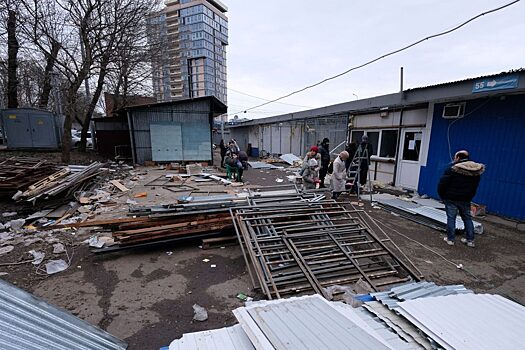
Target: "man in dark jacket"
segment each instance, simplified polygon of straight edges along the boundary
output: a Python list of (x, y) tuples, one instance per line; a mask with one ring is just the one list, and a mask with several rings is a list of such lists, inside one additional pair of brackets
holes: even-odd
[(368, 141), (368, 136), (363, 134), (361, 142), (358, 148), (359, 157), (363, 157), (365, 159), (361, 159), (359, 178), (359, 182), (362, 187), (366, 184), (367, 180), (370, 163), (371, 156), (373, 155), (373, 149), (372, 145)]
[(320, 145), (319, 150), (319, 152), (321, 156), (321, 165), (320, 169), (319, 174), (320, 185), (319, 188), (325, 188), (324, 182), (328, 171), (329, 164), (331, 159), (330, 156), (329, 144), (329, 140), (328, 138), (324, 138)]
[(454, 245), (456, 224), (456, 218), (458, 211), (463, 221), (467, 238), (462, 238), (461, 242), (466, 244), (470, 247), (474, 247), (474, 229), (471, 214), (471, 201), (475, 195), (480, 181), (480, 176), (484, 171), (486, 167), (482, 164), (473, 162), (469, 160), (469, 153), (464, 150), (455, 153), (454, 162), (446, 170), (440, 180), (438, 187), (438, 194), (445, 204), (447, 216), (447, 236), (444, 240), (450, 245)]

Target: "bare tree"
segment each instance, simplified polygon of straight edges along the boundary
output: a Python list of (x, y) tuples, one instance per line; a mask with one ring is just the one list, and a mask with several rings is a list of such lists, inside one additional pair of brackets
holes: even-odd
[[(159, 6), (159, 0), (0, 0), (0, 13), (8, 28), (19, 27), (19, 32), (0, 29), (0, 41), (9, 42), (8, 61), (0, 60), (0, 82), (11, 97), (13, 90), (24, 105), (38, 106), (43, 109), (48, 108), (50, 104), (61, 105), (62, 95), (65, 118), (62, 145), (62, 160), (67, 163), (70, 159), (71, 141), (71, 130), (73, 121), (79, 122), (82, 127), (81, 149), (85, 149), (86, 136), (89, 129), (90, 122), (105, 85), (109, 82), (109, 89), (123, 95), (148, 90), (149, 75), (145, 21), (148, 13)], [(85, 81), (87, 86), (94, 87), (93, 94), (78, 92)], [(12, 3), (16, 4), (17, 10), (14, 18), (8, 11)], [(51, 91), (61, 88), (61, 93), (51, 101)], [(23, 57), (17, 57), (19, 48)], [(10, 96), (9, 103), (14, 106), (13, 100)], [(0, 47), (0, 56), (5, 56)], [(17, 73), (20, 81), (17, 87)], [(60, 80), (60, 87), (55, 82)]]
[(100, 11), (99, 16), (101, 22), (100, 25), (105, 29), (96, 42), (97, 48), (101, 53), (97, 62), (96, 68), (98, 75), (96, 87), (92, 97), (91, 102), (84, 117), (84, 123), (81, 135), (80, 149), (85, 150), (87, 134), (91, 118), (101, 96), (108, 74), (115, 69), (116, 65), (111, 63), (119, 60), (123, 51), (130, 51), (134, 52), (141, 49), (135, 45), (142, 41), (145, 26), (144, 19), (146, 15), (150, 12), (154, 3), (150, 0), (109, 0)]
[(27, 22), (33, 24), (26, 27), (26, 34), (30, 37), (32, 42), (48, 60), (54, 61), (54, 66), (67, 82), (65, 89), (65, 116), (62, 146), (62, 161), (66, 163), (70, 162), (71, 136), (72, 120), (76, 118), (77, 96), (78, 90), (91, 71), (94, 63), (100, 54), (96, 47), (96, 41), (102, 29), (98, 17), (103, 4), (108, 1), (100, 0), (22, 0), (26, 15), (30, 18)]
[(44, 73), (43, 84), (39, 100), (39, 108), (44, 109), (48, 107), (49, 102), (49, 98), (52, 88), (51, 82), (53, 70), (60, 49), (60, 45), (56, 40), (51, 39), (51, 48), (49, 54), (46, 59), (46, 65)]

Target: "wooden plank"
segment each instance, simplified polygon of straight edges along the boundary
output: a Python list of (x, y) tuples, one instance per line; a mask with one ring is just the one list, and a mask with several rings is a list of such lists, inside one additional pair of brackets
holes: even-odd
[(110, 183), (114, 186), (118, 188), (121, 192), (126, 192), (130, 190), (125, 186), (118, 180), (111, 180)]
[(145, 242), (152, 241), (158, 239), (164, 239), (170, 237), (175, 237), (179, 236), (192, 235), (198, 233), (216, 232), (225, 230), (223, 225), (213, 225), (209, 226), (198, 226), (194, 228), (185, 230), (179, 231), (168, 230), (164, 232), (160, 232), (154, 235), (140, 236), (141, 237), (129, 236), (125, 237), (121, 240), (117, 238), (114, 240), (121, 245), (131, 244), (135, 244), (139, 242)]
[(205, 215), (203, 214), (193, 215), (189, 212), (188, 215), (183, 215), (175, 217), (169, 218), (170, 217), (156, 219), (152, 219), (140, 222), (124, 223), (119, 226), (119, 231), (125, 231), (134, 229), (145, 228), (155, 226), (161, 226), (175, 224), (183, 222), (192, 221), (198, 221), (216, 218), (220, 218), (228, 222), (230, 218), (229, 213), (209, 214)]
[(144, 233), (174, 229), (191, 226), (197, 226), (209, 224), (222, 222), (224, 225), (224, 218), (214, 218), (216, 219), (198, 220), (200, 221), (192, 220), (187, 220), (184, 222), (169, 225), (159, 226), (154, 226), (150, 227), (124, 231), (118, 231), (113, 234), (118, 235), (130, 235)]
[(48, 229), (62, 228), (69, 227), (76, 227), (74, 228), (83, 227), (107, 226), (115, 226), (119, 224), (124, 223), (146, 221), (150, 219), (146, 217), (140, 217), (134, 218), (128, 217), (130, 218), (121, 218), (109, 219), (95, 220), (78, 223), (74, 223), (58, 225), (49, 226)]

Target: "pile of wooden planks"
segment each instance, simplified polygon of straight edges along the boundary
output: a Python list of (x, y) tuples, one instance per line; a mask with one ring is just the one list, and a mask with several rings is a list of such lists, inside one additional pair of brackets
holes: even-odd
[(193, 236), (197, 234), (226, 231), (232, 229), (232, 223), (230, 217), (229, 212), (217, 213), (204, 213), (196, 215), (189, 213), (168, 219), (161, 220), (149, 219), (143, 222), (127, 223), (119, 225), (118, 230), (113, 232), (113, 239), (121, 245), (138, 244), (162, 239), (163, 240), (184, 236)]
[(18, 191), (24, 191), (31, 185), (57, 171), (57, 167), (55, 165), (48, 163), (44, 160), (34, 158), (20, 157), (13, 157), (0, 162), (0, 196), (11, 196)]
[(104, 164), (99, 162), (94, 162), (87, 166), (83, 166), (65, 167), (38, 181), (30, 185), (25, 191), (16, 193), (12, 198), (18, 201), (33, 201), (39, 198), (46, 199), (64, 193), (68, 196), (72, 194), (76, 190), (85, 182), (101, 174)]
[(194, 197), (189, 197), (185, 200), (179, 200), (178, 203), (155, 206), (131, 207), (127, 217), (93, 220), (50, 227), (50, 229), (68, 227), (98, 227), (111, 232), (116, 245), (111, 247), (94, 250), (97, 254), (127, 248), (172, 242), (176, 241), (209, 237), (227, 237), (227, 241), (231, 242), (234, 227), (230, 212), (234, 208), (241, 208), (251, 204), (272, 205), (284, 201), (289, 203), (310, 201), (316, 199), (315, 195), (299, 193), (296, 188), (292, 190), (280, 191), (263, 191), (241, 195), (225, 195)]
[(121, 218), (97, 220), (75, 223), (64, 225), (58, 225), (51, 228), (64, 227), (100, 227), (107, 230), (111, 230), (115, 242), (120, 246), (133, 246), (160, 240), (166, 240), (175, 238), (188, 237), (194, 238), (200, 234), (205, 234), (227, 232), (231, 232), (233, 226), (228, 209), (207, 213), (182, 212), (173, 214), (168, 217), (155, 217), (145, 216)]

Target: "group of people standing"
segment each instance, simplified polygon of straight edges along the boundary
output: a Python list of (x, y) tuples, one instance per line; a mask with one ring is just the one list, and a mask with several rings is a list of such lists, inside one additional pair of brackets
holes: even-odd
[[(345, 150), (337, 156), (330, 167), (330, 160), (329, 141), (326, 137), (318, 146), (312, 146), (305, 158), (301, 172), (305, 189), (315, 189), (319, 183), (319, 188), (324, 188), (325, 178), (328, 172), (332, 174), (330, 182), (332, 193), (332, 199), (337, 199), (348, 187), (348, 171), (358, 173), (350, 187), (350, 193), (357, 192), (357, 187), (366, 185), (370, 163), (370, 158), (373, 154), (373, 147), (368, 141), (367, 135), (363, 135), (360, 143), (354, 142), (348, 144)], [(445, 206), (447, 218), (447, 236), (443, 238), (447, 244), (453, 246), (455, 242), (456, 218), (459, 213), (464, 223), (466, 236), (460, 240), (469, 247), (474, 247), (474, 230), (471, 212), (471, 202), (477, 191), (481, 175), (485, 169), (485, 165), (470, 160), (468, 151), (463, 150), (457, 152), (454, 156), (453, 162), (447, 167), (438, 184), (438, 193)]]
[[(368, 141), (367, 135), (363, 135), (360, 143), (354, 142), (347, 144), (346, 149), (342, 152), (331, 162), (329, 138), (324, 138), (318, 145), (312, 146), (304, 159), (302, 167), (300, 171), (305, 189), (325, 188), (325, 179), (328, 173), (331, 173), (330, 186), (332, 193), (332, 199), (336, 199), (350, 187), (350, 193), (357, 192), (357, 186), (364, 186), (367, 181), (370, 162), (370, 157), (374, 154), (372, 145)], [(481, 175), (486, 167), (482, 164), (470, 161), (468, 151), (462, 150), (455, 154), (453, 161), (445, 171), (438, 185), (438, 194), (445, 204), (447, 217), (447, 235), (444, 239), (448, 245), (454, 245), (455, 239), (456, 217), (459, 213), (465, 224), (466, 237), (460, 241), (470, 247), (474, 247), (474, 230), (470, 210), (470, 204), (477, 191)], [(233, 168), (238, 174), (238, 180), (242, 181), (243, 170), (247, 168), (248, 156), (245, 151), (241, 151), (235, 139), (231, 139), (226, 146), (224, 140), (220, 141), (221, 166)], [(352, 184), (348, 184), (348, 171), (358, 173)]]
[[(300, 172), (306, 189), (315, 189), (318, 183), (320, 188), (325, 188), (325, 179), (328, 173), (332, 174), (330, 185), (332, 192), (332, 198), (336, 199), (348, 188), (347, 179), (348, 170), (359, 170), (359, 175), (350, 188), (351, 192), (356, 191), (359, 182), (362, 186), (366, 184), (371, 154), (372, 156), (372, 145), (368, 143), (368, 137), (364, 135), (359, 145), (355, 142), (348, 144), (345, 150), (339, 154), (332, 163), (329, 148), (330, 143), (328, 138), (324, 138), (318, 146), (312, 146), (310, 150), (307, 154), (303, 162), (303, 166)], [(360, 164), (352, 165), (352, 161), (356, 156), (359, 157)], [(350, 168), (351, 166), (358, 167), (359, 169)]]

